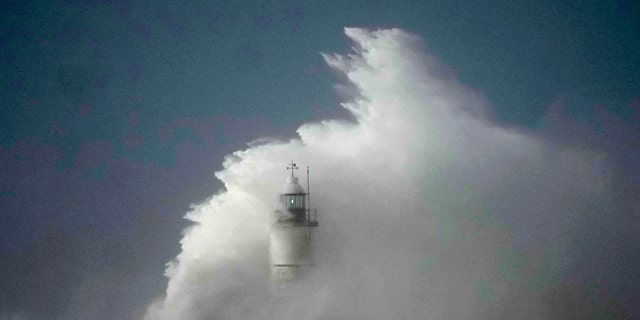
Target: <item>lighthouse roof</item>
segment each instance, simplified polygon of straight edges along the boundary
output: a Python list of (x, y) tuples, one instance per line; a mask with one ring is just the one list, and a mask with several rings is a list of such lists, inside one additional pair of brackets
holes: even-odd
[(298, 194), (305, 193), (305, 191), (302, 186), (298, 183), (298, 177), (288, 177), (282, 193), (285, 194)]

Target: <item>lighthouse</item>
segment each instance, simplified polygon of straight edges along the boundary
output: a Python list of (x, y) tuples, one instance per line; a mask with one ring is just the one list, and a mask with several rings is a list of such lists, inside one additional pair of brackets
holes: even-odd
[[(312, 229), (318, 226), (316, 218), (316, 210), (307, 207), (311, 195), (303, 189), (294, 173), (299, 167), (292, 161), (287, 168), (292, 173), (287, 179), (280, 196), (281, 210), (276, 211), (276, 219), (271, 228), (270, 239), (271, 280), (274, 285), (280, 285), (291, 282), (303, 274), (306, 268), (312, 265), (311, 247), (312, 243)], [(309, 187), (309, 170), (307, 166), (307, 191)]]

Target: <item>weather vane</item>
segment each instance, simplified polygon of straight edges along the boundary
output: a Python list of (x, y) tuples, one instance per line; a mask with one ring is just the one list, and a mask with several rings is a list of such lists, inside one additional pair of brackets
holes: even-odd
[(298, 170), (299, 169), (296, 164), (294, 164), (293, 159), (289, 165), (288, 167), (287, 165), (287, 170), (291, 170), (291, 176), (294, 177), (294, 170)]

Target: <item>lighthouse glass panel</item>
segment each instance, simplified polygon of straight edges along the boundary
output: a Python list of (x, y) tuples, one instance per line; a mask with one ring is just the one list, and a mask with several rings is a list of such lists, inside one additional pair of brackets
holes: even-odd
[(288, 209), (304, 209), (305, 203), (304, 194), (297, 194), (293, 195), (286, 195), (285, 198), (285, 204)]

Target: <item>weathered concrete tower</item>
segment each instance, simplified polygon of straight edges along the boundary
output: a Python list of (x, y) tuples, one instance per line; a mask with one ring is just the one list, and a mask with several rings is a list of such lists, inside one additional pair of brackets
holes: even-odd
[[(316, 219), (316, 210), (307, 208), (310, 197), (298, 182), (298, 177), (294, 177), (294, 170), (299, 169), (293, 162), (286, 168), (291, 171), (291, 176), (287, 178), (280, 200), (284, 210), (276, 212), (277, 219), (272, 226), (270, 238), (271, 279), (273, 284), (279, 285), (295, 280), (305, 267), (312, 265), (311, 243), (312, 237), (311, 229), (318, 226)], [(309, 178), (307, 169), (307, 183)]]

